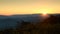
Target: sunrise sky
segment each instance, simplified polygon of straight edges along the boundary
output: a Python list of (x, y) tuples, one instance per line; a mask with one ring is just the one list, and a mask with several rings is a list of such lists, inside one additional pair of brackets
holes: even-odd
[(1, 15), (6, 15), (19, 14), (29, 14), (42, 13), (46, 13), (44, 12), (49, 13), (60, 13), (60, 0), (0, 0), (0, 15), (3, 14)]

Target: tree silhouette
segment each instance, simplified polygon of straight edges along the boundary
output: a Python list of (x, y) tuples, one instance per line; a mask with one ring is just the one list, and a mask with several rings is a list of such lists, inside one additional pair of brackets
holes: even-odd
[[(31, 33), (32, 30), (35, 29), (33, 28), (35, 26), (31, 22), (26, 22), (26, 21), (21, 20), (22, 23), (19, 22), (17, 22), (17, 28), (22, 34), (25, 32), (25, 33)], [(19, 23), (20, 23), (20, 24)], [(22, 32), (23, 32), (23, 33)]]
[(47, 23), (48, 25), (48, 23), (53, 24), (57, 24), (58, 20), (59, 19), (55, 16), (51, 15), (51, 16), (43, 21), (43, 23)]

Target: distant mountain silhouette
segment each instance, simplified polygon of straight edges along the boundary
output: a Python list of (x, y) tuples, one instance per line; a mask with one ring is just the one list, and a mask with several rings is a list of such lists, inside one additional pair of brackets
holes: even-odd
[[(0, 15), (0, 29), (8, 28), (13, 27), (14, 29), (17, 23), (15, 22), (19, 21), (21, 24), (21, 19), (25, 21), (30, 22), (34, 24), (42, 21), (42, 16), (41, 18), (40, 14), (31, 14), (27, 15), (16, 15), (8, 16)], [(59, 14), (50, 14), (53, 15), (60, 16)], [(54, 18), (54, 20), (55, 20), (55, 19)]]
[(39, 21), (40, 22), (41, 17), (38, 15), (21, 15), (9, 16), (5, 16), (1, 15), (3, 16), (0, 15), (0, 28), (1, 30), (5, 28), (11, 28), (9, 27), (15, 28), (15, 27), (17, 23), (15, 22), (19, 21), (21, 24), (21, 19), (25, 21), (35, 23)]

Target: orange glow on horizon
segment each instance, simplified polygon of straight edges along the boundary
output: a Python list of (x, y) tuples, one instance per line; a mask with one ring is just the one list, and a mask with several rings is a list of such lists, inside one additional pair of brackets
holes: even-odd
[[(60, 1), (56, 0), (57, 1), (53, 0), (25, 0), (27, 1), (23, 0), (0, 0), (0, 15), (7, 15), (20, 14), (34, 14), (38, 13), (36, 14), (41, 13), (47, 12), (45, 13), (51, 14), (60, 13)], [(53, 3), (53, 1), (54, 1), (54, 2)]]

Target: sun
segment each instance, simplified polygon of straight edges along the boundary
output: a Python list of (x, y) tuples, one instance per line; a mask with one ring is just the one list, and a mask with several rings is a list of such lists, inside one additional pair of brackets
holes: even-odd
[(49, 12), (49, 11), (45, 9), (46, 10), (41, 10), (40, 12), (43, 16), (47, 16)]
[(45, 12), (41, 13), (43, 15), (41, 16), (47, 17), (49, 15)]
[(41, 14), (46, 15), (48, 14), (44, 12)]
[(49, 15), (48, 16), (49, 11), (47, 10), (41, 10), (43, 11), (39, 11), (41, 12), (41, 16), (44, 17), (48, 17)]

